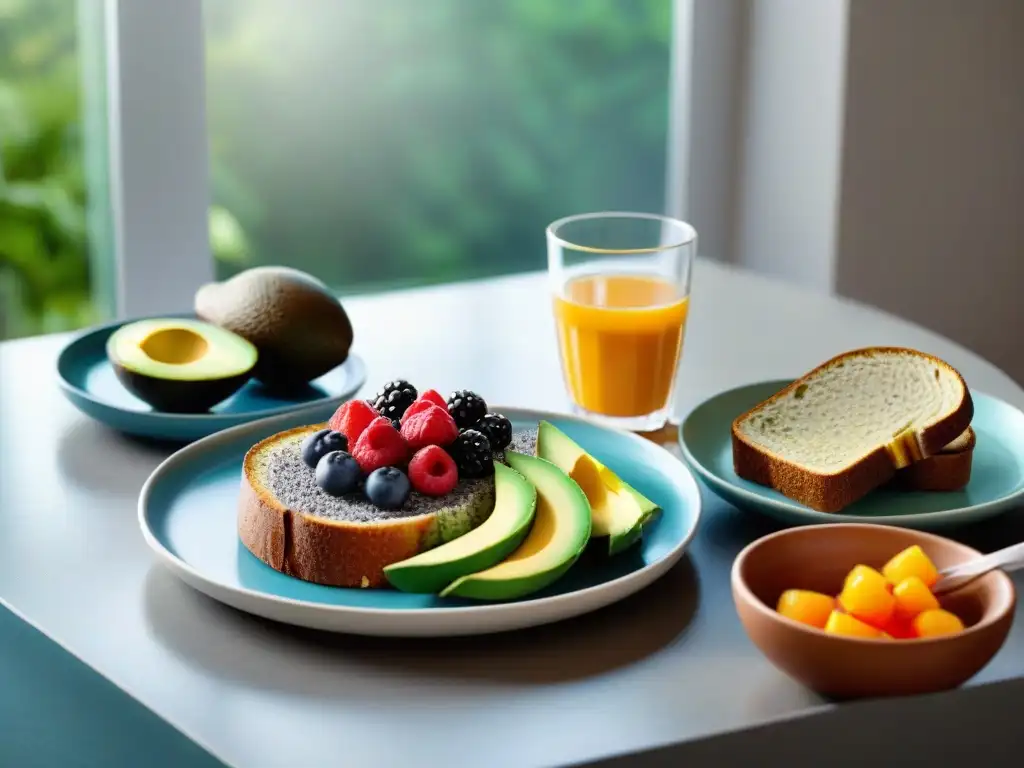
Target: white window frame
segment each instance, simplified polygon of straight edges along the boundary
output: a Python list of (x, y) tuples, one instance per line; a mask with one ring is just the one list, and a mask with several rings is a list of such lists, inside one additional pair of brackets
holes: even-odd
[(205, 87), (205, 44), (203, 32), (202, 0), (105, 0), (105, 25), (107, 45), (107, 97), (111, 203), (118, 317), (190, 311), (196, 288), (214, 278), (208, 231), (209, 190)]
[[(205, 46), (202, 0), (104, 0), (107, 71), (108, 149), (117, 309), (120, 318), (191, 310), (196, 287), (213, 279), (214, 265), (209, 243), (209, 205), (208, 140), (205, 103)], [(689, 140), (693, 0), (674, 0), (665, 213), (685, 219), (689, 208)]]

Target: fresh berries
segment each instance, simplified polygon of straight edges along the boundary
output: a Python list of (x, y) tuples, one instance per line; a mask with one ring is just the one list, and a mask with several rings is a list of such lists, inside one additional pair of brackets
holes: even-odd
[(342, 433), (347, 439), (349, 446), (354, 446), (363, 432), (370, 423), (380, 415), (374, 408), (362, 400), (352, 400), (341, 405), (328, 422), (328, 427), (332, 430)]
[(300, 448), (303, 461), (311, 468), (315, 469), (323, 456), (333, 451), (348, 451), (348, 440), (342, 433), (327, 429), (323, 429), (312, 434), (303, 441)]
[(459, 429), (473, 428), (487, 412), (487, 406), (483, 398), (470, 390), (460, 390), (452, 393), (447, 402), (447, 408)]
[(316, 484), (327, 493), (333, 496), (341, 496), (357, 489), (361, 476), (361, 469), (355, 458), (345, 451), (338, 450), (327, 453), (321, 458), (316, 466), (315, 476)]
[(432, 496), (440, 496), (448, 493), (454, 489), (458, 481), (458, 473), (456, 463), (444, 449), (436, 445), (431, 445), (419, 450), (413, 457), (409, 464), (408, 475), (413, 488), (420, 493)]
[(512, 424), (503, 414), (488, 413), (472, 428), (482, 433), (488, 438), (492, 451), (500, 451), (510, 444), (512, 439)]
[(415, 387), (405, 380), (395, 380), (385, 384), (376, 397), (374, 403), (375, 409), (382, 415), (392, 419), (400, 419), (406, 410), (417, 399), (417, 391)]
[(444, 397), (436, 390), (430, 389), (419, 395), (417, 401), (426, 401), (431, 402), (443, 408), (447, 408), (447, 403)]
[[(437, 405), (429, 400), (421, 399), (416, 400), (405, 412), (400, 420), (404, 422), (414, 415)], [(443, 408), (447, 406), (439, 406)]]
[(366, 478), (365, 492), (371, 503), (383, 509), (398, 509), (406, 502), (411, 490), (410, 480), (402, 471), (394, 467), (389, 466), (376, 469)]
[(379, 417), (363, 431), (351, 452), (364, 473), (370, 473), (379, 468), (403, 463), (408, 455), (408, 447), (389, 419), (385, 417)]
[(404, 420), (401, 429), (401, 436), (413, 451), (430, 445), (444, 446), (451, 444), (458, 435), (458, 429), (454, 421), (447, 411), (438, 406), (433, 405)]
[(485, 477), (493, 472), (493, 460), (491, 447), (488, 438), (482, 433), (473, 429), (465, 429), (458, 436), (451, 446), (451, 455), (455, 459), (460, 477), (471, 478)]
[(429, 389), (418, 395), (416, 388), (405, 379), (388, 381), (372, 398), (347, 401), (332, 416), (326, 428), (308, 436), (301, 444), (302, 461), (315, 470), (316, 482), (326, 492), (336, 496), (357, 492), (382, 509), (399, 509), (413, 490), (425, 495), (442, 496), (454, 491), (461, 477), (480, 478), (493, 474), (493, 455), (512, 443), (512, 425), (504, 415), (488, 412), (484, 399), (470, 390), (455, 390), (447, 400), (437, 390)]

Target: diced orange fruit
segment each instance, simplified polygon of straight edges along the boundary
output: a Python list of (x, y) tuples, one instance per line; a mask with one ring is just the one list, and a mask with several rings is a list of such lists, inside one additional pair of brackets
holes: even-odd
[(910, 576), (917, 576), (930, 590), (939, 579), (938, 570), (919, 545), (912, 545), (898, 553), (883, 566), (882, 573), (894, 586)]
[(870, 638), (883, 638), (887, 637), (886, 633), (850, 615), (834, 609), (829, 616), (824, 628), (825, 632), (844, 636)]
[(916, 636), (921, 638), (934, 637), (959, 633), (965, 629), (962, 622), (955, 614), (940, 608), (923, 611), (913, 619), (913, 626)]
[(919, 614), (927, 610), (932, 610), (940, 607), (939, 601), (924, 582), (917, 576), (909, 576), (898, 583), (892, 591), (896, 602), (894, 617), (900, 621), (909, 622)]
[(886, 626), (892, 617), (895, 607), (895, 598), (889, 591), (889, 586), (884, 576), (874, 569), (864, 565), (858, 565), (848, 574), (838, 599), (839, 605), (849, 614), (861, 621), (880, 629)]
[(778, 600), (777, 611), (788, 618), (818, 628), (824, 628), (830, 614), (835, 607), (835, 599), (828, 595), (808, 590), (791, 589), (784, 592)]

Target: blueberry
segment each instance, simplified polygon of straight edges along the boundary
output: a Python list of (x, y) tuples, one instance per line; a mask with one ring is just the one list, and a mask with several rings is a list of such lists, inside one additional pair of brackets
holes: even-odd
[(408, 477), (399, 469), (392, 467), (383, 467), (371, 472), (366, 481), (365, 490), (368, 499), (376, 506), (385, 509), (397, 509), (401, 507), (409, 496), (411, 488)]
[(316, 468), (315, 477), (317, 485), (327, 493), (333, 496), (340, 496), (353, 491), (357, 488), (361, 473), (360, 468), (356, 460), (347, 452), (338, 450), (327, 453), (320, 460)]
[(304, 462), (310, 467), (315, 469), (323, 456), (332, 451), (348, 451), (348, 439), (341, 433), (327, 429), (323, 429), (309, 436), (301, 443), (301, 454)]

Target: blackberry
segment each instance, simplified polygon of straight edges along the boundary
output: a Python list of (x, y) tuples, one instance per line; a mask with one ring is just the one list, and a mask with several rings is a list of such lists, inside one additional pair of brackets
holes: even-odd
[(473, 428), (487, 412), (487, 406), (483, 398), (470, 390), (460, 390), (452, 393), (447, 401), (447, 409), (460, 429)]
[(487, 437), (482, 433), (473, 429), (464, 429), (449, 448), (449, 452), (456, 463), (460, 478), (479, 478), (487, 476), (493, 472), (493, 463), (491, 447)]
[(486, 436), (493, 451), (500, 451), (510, 444), (512, 439), (512, 426), (509, 420), (501, 414), (495, 413), (486, 413), (474, 428)]
[(379, 414), (393, 420), (400, 418), (411, 404), (416, 400), (418, 393), (415, 387), (405, 380), (395, 380), (386, 383), (378, 393), (371, 404), (377, 410)]
[(391, 418), (392, 425), (397, 431), (401, 431), (401, 423), (400, 419), (396, 418), (392, 419)]

